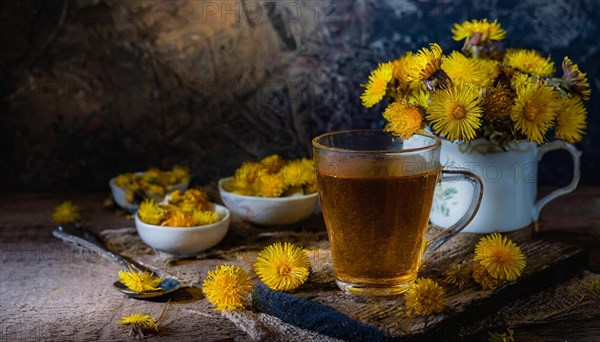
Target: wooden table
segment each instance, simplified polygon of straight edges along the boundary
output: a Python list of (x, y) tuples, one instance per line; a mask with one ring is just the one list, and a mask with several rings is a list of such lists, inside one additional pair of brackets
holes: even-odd
[[(111, 285), (116, 275), (115, 266), (89, 253), (83, 253), (54, 239), (50, 233), (54, 227), (50, 218), (54, 207), (65, 200), (71, 200), (80, 206), (86, 227), (98, 232), (107, 229), (134, 226), (132, 222), (101, 206), (108, 194), (4, 194), (0, 200), (0, 340), (121, 340), (125, 339), (125, 333), (114, 324), (124, 315), (140, 311), (158, 316), (166, 304), (160, 301), (142, 301), (129, 299), (114, 290)], [(600, 187), (581, 187), (574, 192), (551, 203), (543, 210), (541, 217), (541, 234), (545, 237), (575, 244), (589, 249), (589, 271), (600, 273)], [(247, 340), (248, 336), (228, 319), (213, 311), (200, 293), (192, 293), (190, 297), (169, 306), (162, 328), (161, 340), (184, 340), (193, 339), (207, 341), (230, 340)], [(571, 315), (563, 316), (559, 319), (529, 326), (515, 331), (516, 340), (590, 340), (600, 338), (600, 317), (587, 317), (576, 309)], [(311, 224), (319, 225), (323, 221), (316, 219)], [(541, 189), (540, 194), (546, 193), (549, 189)]]

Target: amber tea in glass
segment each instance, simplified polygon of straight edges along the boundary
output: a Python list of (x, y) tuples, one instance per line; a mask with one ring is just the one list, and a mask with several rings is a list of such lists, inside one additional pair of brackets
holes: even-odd
[[(392, 295), (404, 291), (407, 284), (415, 279), (424, 253), (430, 253), (465, 227), (474, 215), (479, 205), (481, 193), (481, 183), (477, 176), (466, 170), (441, 170), (439, 160), (440, 142), (436, 137), (426, 134), (416, 134), (406, 141), (379, 130), (359, 130), (329, 133), (318, 137), (313, 140), (322, 208), (326, 224), (337, 285), (343, 290), (352, 293), (379, 295)], [(459, 222), (428, 243), (425, 238), (435, 185), (440, 179), (444, 181), (470, 181), (474, 187), (474, 199), (471, 208)]]

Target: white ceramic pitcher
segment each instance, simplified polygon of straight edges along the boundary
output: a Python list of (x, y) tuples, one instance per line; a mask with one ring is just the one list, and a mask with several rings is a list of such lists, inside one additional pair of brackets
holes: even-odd
[[(467, 168), (480, 176), (484, 183), (483, 198), (479, 210), (474, 218), (464, 231), (475, 233), (506, 232), (523, 228), (538, 220), (541, 209), (552, 200), (575, 189), (580, 177), (580, 152), (571, 144), (558, 140), (539, 146), (535, 143), (524, 141), (511, 144), (508, 151), (501, 150), (498, 146), (485, 139), (480, 138), (469, 142), (452, 142), (442, 139), (441, 162), (444, 168)], [(469, 184), (455, 183), (442, 183), (437, 186), (430, 217), (431, 223), (441, 227), (449, 227), (464, 215), (469, 206), (473, 191)], [(569, 185), (554, 191), (536, 202), (537, 188), (537, 172), (538, 162), (545, 153), (557, 149), (565, 149), (571, 154), (573, 161), (573, 178)]]

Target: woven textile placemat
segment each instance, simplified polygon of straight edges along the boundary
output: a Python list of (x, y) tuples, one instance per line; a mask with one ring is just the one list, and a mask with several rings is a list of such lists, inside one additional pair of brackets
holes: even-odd
[[(589, 293), (589, 283), (599, 276), (589, 273), (583, 273), (582, 250), (561, 243), (531, 239), (529, 234), (512, 234), (512, 238), (519, 242), (528, 258), (528, 266), (523, 278), (530, 282), (510, 284), (493, 291), (486, 291), (473, 284), (461, 291), (447, 288), (449, 308), (440, 315), (408, 319), (402, 309), (403, 303), (401, 296), (389, 298), (359, 298), (342, 293), (335, 285), (326, 233), (318, 217), (295, 226), (264, 228), (234, 220), (224, 241), (216, 247), (191, 258), (180, 258), (155, 251), (142, 242), (134, 228), (102, 231), (102, 236), (110, 248), (147, 266), (178, 277), (186, 285), (199, 288), (208, 271), (221, 264), (237, 265), (249, 271), (257, 285), (253, 295), (254, 306), (244, 311), (222, 314), (252, 338), (258, 340), (324, 340), (372, 338), (377, 339), (435, 336), (442, 330), (447, 338), (475, 336), (490, 329), (507, 327), (516, 328), (523, 325), (547, 321), (575, 313), (584, 307), (587, 313), (598, 314), (600, 309), (598, 294)], [(310, 258), (312, 271), (309, 281), (292, 294), (269, 290), (252, 274), (252, 265), (258, 252), (267, 245), (277, 241), (294, 243), (305, 248)], [(439, 278), (446, 266), (469, 258), (480, 236), (473, 234), (461, 234), (431, 257), (422, 274)], [(193, 319), (193, 314), (215, 314), (215, 312), (190, 312), (191, 317), (180, 317), (184, 319)], [(199, 291), (194, 291), (197, 300), (207, 301)], [(433, 226), (427, 235), (435, 235), (440, 231)], [(318, 319), (310, 316), (319, 313)], [(492, 302), (486, 300), (496, 297)]]

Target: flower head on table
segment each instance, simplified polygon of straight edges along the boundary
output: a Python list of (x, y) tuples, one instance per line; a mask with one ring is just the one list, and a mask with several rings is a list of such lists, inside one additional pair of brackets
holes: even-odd
[(473, 260), (473, 279), (485, 289), (493, 289), (510, 281), (515, 281), (522, 273), (526, 265), (526, 258), (518, 245), (509, 239), (497, 233), (493, 233), (480, 239), (475, 248), (475, 254)]
[(470, 263), (465, 263), (461, 264), (455, 264), (451, 265), (449, 269), (445, 272), (444, 276), (444, 281), (448, 284), (456, 286), (461, 289), (469, 282), (471, 275), (472, 271)]
[(208, 272), (208, 276), (204, 281), (202, 287), (203, 292), (208, 300), (212, 303), (217, 311), (230, 311), (243, 309), (251, 292), (253, 287), (251, 278), (241, 267), (230, 265), (220, 265), (214, 270)]
[(429, 278), (417, 278), (414, 283), (410, 284), (406, 293), (405, 294), (405, 304), (408, 316), (414, 315), (429, 315), (435, 313), (439, 313), (446, 307), (445, 290), (436, 282)]
[(145, 338), (145, 334), (153, 330), (158, 332), (158, 323), (156, 319), (152, 316), (147, 314), (140, 313), (136, 313), (131, 315), (122, 317), (121, 321), (117, 322), (118, 325), (123, 325), (131, 327), (131, 335), (135, 337)]
[(74, 223), (78, 221), (81, 217), (79, 211), (79, 207), (74, 204), (70, 201), (66, 201), (57, 206), (54, 211), (52, 215), (53, 221), (57, 224), (63, 224)]
[(310, 265), (308, 257), (306, 253), (302, 248), (286, 242), (287, 243), (275, 243), (267, 247), (258, 254), (254, 267), (255, 272), (263, 283), (275, 290), (290, 291), (295, 289), (302, 285), (308, 278), (310, 271)]

